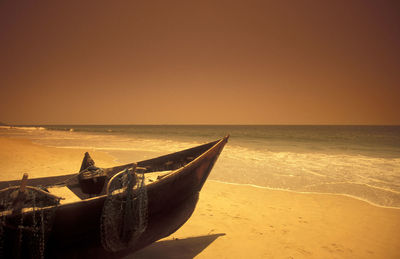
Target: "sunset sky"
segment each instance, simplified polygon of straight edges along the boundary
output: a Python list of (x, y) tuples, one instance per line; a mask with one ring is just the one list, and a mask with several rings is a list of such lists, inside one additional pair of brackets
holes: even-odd
[(319, 1), (215, 1), (98, 1), (0, 1), (0, 121), (12, 124), (290, 124), (400, 124), (400, 1)]

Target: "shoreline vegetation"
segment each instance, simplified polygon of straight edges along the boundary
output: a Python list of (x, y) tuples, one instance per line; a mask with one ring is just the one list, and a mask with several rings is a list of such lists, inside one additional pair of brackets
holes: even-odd
[[(375, 206), (364, 201), (342, 195), (305, 193), (254, 187), (247, 185), (237, 185), (208, 180), (200, 194), (200, 199), (194, 214), (184, 226), (170, 236), (153, 244), (134, 254), (127, 254), (124, 258), (218, 258), (369, 258), (400, 258), (400, 210)], [(61, 149), (34, 144), (27, 139), (0, 137), (0, 180), (19, 179), (25, 171), (30, 178), (77, 172), (84, 152), (89, 151), (99, 167), (110, 167), (116, 165), (116, 159), (109, 154), (99, 151), (72, 149)], [(88, 251), (86, 255), (94, 255)]]

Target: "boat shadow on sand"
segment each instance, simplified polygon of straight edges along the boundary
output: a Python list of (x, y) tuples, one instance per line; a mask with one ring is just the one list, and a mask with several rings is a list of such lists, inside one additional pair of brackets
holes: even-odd
[(139, 259), (162, 258), (170, 258), (189, 259), (193, 258), (200, 253), (219, 237), (226, 235), (222, 233), (220, 234), (215, 234), (195, 237), (191, 237), (183, 239), (179, 239), (160, 241), (153, 244), (148, 247), (143, 249), (132, 255), (125, 258)]
[[(220, 236), (224, 236), (226, 233), (220, 233), (194, 237), (190, 237), (182, 239), (165, 240), (159, 241), (143, 249), (136, 252), (132, 252), (128, 250), (115, 253), (104, 253), (104, 250), (96, 249), (81, 251), (74, 253), (68, 255), (68, 258), (96, 258), (117, 259), (121, 258), (128, 259), (151, 259), (158, 258), (173, 259), (171, 258), (180, 259), (191, 259), (198, 255)], [(59, 258), (65, 258), (66, 254), (64, 254)]]

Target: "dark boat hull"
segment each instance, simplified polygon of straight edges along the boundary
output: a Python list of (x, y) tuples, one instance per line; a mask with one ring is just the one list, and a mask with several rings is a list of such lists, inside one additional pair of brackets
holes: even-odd
[[(148, 223), (145, 231), (141, 234), (139, 239), (126, 251), (119, 252), (116, 254), (131, 253), (173, 233), (189, 219), (195, 208), (199, 197), (199, 193), (207, 178), (214, 164), (227, 141), (228, 137), (218, 141), (180, 152), (150, 160), (139, 162), (137, 166), (152, 167), (153, 172), (173, 159), (177, 160), (193, 153), (202, 153), (198, 157), (186, 165), (176, 170), (165, 178), (147, 186), (148, 204)], [(100, 220), (106, 195), (80, 201), (75, 203), (60, 205), (56, 208), (53, 227), (46, 246), (46, 254), (50, 257), (74, 257), (83, 257), (75, 253), (91, 253), (84, 256), (92, 257), (112, 255), (101, 248), (101, 241)], [(129, 165), (111, 169), (116, 171)], [(29, 184), (35, 183), (33, 178)]]

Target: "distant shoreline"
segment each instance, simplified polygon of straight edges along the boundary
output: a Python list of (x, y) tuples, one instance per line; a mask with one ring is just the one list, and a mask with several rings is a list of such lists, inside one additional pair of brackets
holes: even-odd
[(245, 124), (235, 123), (218, 124), (209, 123), (211, 124), (203, 123), (199, 124), (193, 123), (170, 123), (166, 124), (160, 123), (131, 123), (133, 124), (127, 123), (120, 123), (122, 124), (114, 123), (105, 124), (101, 123), (71, 123), (73, 124), (62, 123), (50, 124), (52, 123), (36, 124), (25, 123), (17, 124), (6, 124), (0, 122), (0, 126), (10, 126), (14, 127), (23, 126), (80, 126), (373, 126), (371, 127), (380, 126), (393, 126), (398, 127), (400, 124), (374, 124), (364, 123), (356, 124), (358, 123), (353, 124), (341, 123), (336, 124), (332, 123), (327, 123), (315, 124), (311, 123), (295, 124), (287, 123), (289, 124), (271, 124), (265, 123), (267, 124), (257, 123), (253, 124), (249, 123), (249, 124), (243, 123)]

